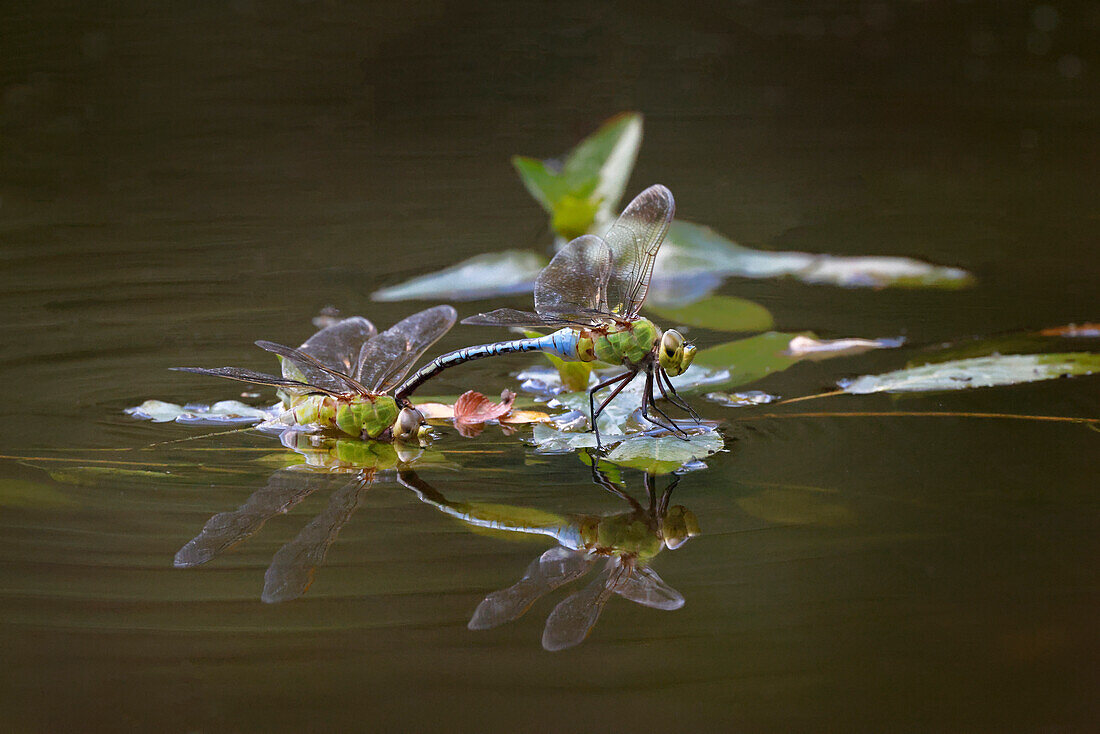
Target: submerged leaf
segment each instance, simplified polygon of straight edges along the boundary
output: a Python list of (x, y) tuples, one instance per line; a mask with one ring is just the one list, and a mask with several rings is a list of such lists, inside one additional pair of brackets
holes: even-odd
[(746, 299), (720, 295), (705, 298), (690, 305), (674, 308), (651, 304), (646, 307), (670, 325), (681, 325), (725, 331), (763, 331), (773, 326), (773, 319), (768, 310), (762, 306)]
[(1100, 370), (1100, 353), (1069, 353), (989, 356), (925, 365), (878, 375), (868, 375), (841, 382), (840, 387), (849, 394), (866, 394), (880, 392), (896, 393), (952, 390), (1020, 384), (1072, 376), (1089, 375)]
[(47, 485), (13, 478), (7, 478), (0, 481), (0, 507), (29, 509), (62, 507), (77, 504), (74, 500), (56, 489)]
[(829, 497), (837, 492), (818, 488), (790, 486), (770, 488), (752, 496), (737, 498), (736, 503), (745, 513), (770, 523), (786, 525), (799, 525), (823, 527), (834, 527), (853, 524), (855, 517), (854, 511)]
[(478, 255), (442, 270), (416, 277), (397, 285), (375, 291), (370, 297), (375, 301), (422, 300), (439, 300), (443, 299), (459, 301), (473, 300), (500, 295), (531, 292), (536, 275), (547, 263), (547, 259), (531, 251), (507, 250), (507, 251)]

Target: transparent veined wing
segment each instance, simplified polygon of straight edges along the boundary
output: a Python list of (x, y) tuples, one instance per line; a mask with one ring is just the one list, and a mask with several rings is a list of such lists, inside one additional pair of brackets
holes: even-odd
[(556, 254), (550, 263), (537, 276), (534, 287), (534, 299), (536, 312), (544, 317), (558, 317), (590, 324), (594, 322), (593, 313), (607, 312), (607, 286), (613, 264), (613, 251), (603, 239), (594, 235), (584, 235), (571, 241)]
[(325, 365), (347, 375), (352, 375), (358, 366), (357, 359), (364, 344), (378, 332), (375, 327), (366, 317), (354, 316), (339, 321), (318, 331), (306, 340), (298, 349), (315, 358)]
[(611, 311), (627, 318), (633, 318), (640, 310), (648, 291), (656, 255), (667, 232), (675, 211), (675, 204), (671, 191), (659, 184), (648, 187), (628, 204), (620, 216), (603, 237), (613, 253), (613, 262), (607, 286), (607, 304)]
[(333, 492), (327, 507), (300, 531), (297, 536), (279, 549), (274, 556), (265, 574), (265, 583), (261, 598), (266, 603), (277, 603), (297, 599), (307, 590), (313, 581), (315, 570), (323, 561), (327, 552), (342, 528), (357, 508), (361, 494), (371, 483), (372, 473), (369, 478), (359, 476)]
[(264, 487), (253, 492), (244, 503), (234, 511), (216, 514), (209, 519), (198, 535), (182, 547), (175, 556), (174, 563), (175, 567), (193, 567), (207, 562), (257, 532), (267, 520), (278, 514), (286, 512), (315, 491), (331, 482), (333, 475), (283, 469), (275, 472)]
[(451, 306), (443, 305), (424, 310), (408, 317), (366, 342), (360, 351), (356, 379), (370, 391), (377, 393), (385, 392), (396, 386), (422, 354), (451, 328), (457, 319), (457, 313)]
[(276, 343), (264, 340), (259, 340), (254, 343), (265, 350), (283, 357), (283, 371), (285, 376), (288, 372), (287, 361), (291, 362), (299, 369), (305, 380), (311, 384), (319, 384), (338, 392), (353, 392), (366, 395), (367, 390), (358, 382), (349, 376), (324, 364), (314, 357), (300, 350)]
[(608, 559), (607, 565), (584, 589), (571, 595), (561, 602), (553, 609), (546, 622), (542, 642), (544, 648), (551, 651), (560, 650), (577, 645), (585, 639), (597, 622), (605, 604), (613, 594), (619, 579), (625, 571), (618, 558), (613, 557)]
[(529, 565), (520, 581), (508, 588), (491, 593), (478, 605), (467, 626), (472, 630), (490, 629), (516, 619), (524, 614), (532, 604), (544, 595), (586, 574), (597, 558), (585, 552), (558, 546), (548, 550)]
[(322, 393), (332, 395), (339, 395), (343, 390), (334, 390), (300, 381), (258, 372), (242, 368), (232, 367), (208, 368), (184, 367), (178, 367), (169, 369), (197, 374), (216, 376), (248, 383), (278, 387), (294, 394), (305, 394)]
[(684, 604), (684, 597), (660, 578), (651, 568), (643, 566), (634, 566), (633, 572), (625, 576), (615, 588), (615, 592), (633, 602), (652, 608), (664, 610), (673, 610), (681, 608)]
[(507, 308), (502, 308), (489, 312), (475, 315), (462, 320), (463, 325), (485, 325), (524, 328), (541, 328), (549, 326), (582, 326), (587, 324), (573, 321), (568, 319), (549, 316), (542, 316), (536, 313)]

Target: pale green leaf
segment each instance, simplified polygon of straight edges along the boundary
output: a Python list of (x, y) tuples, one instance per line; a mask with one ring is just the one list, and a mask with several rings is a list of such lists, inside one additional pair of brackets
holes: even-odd
[(877, 375), (868, 375), (842, 382), (840, 386), (846, 392), (852, 394), (866, 394), (880, 392), (898, 393), (953, 390), (1012, 385), (1054, 379), (1071, 376), (1090, 375), (1100, 370), (1100, 353), (1067, 353), (1018, 355), (997, 355), (930, 364)]
[(661, 474), (671, 472), (692, 461), (701, 460), (723, 448), (722, 436), (716, 431), (708, 430), (697, 435), (692, 435), (685, 439), (674, 435), (663, 435), (659, 436), (639, 435), (630, 437), (618, 444), (607, 456), (607, 460), (620, 465), (640, 469), (650, 473)]
[(516, 250), (508, 250), (500, 252), (482, 254), (441, 270), (413, 278), (400, 284), (375, 291), (370, 297), (375, 301), (422, 300), (447, 300), (458, 301), (473, 300), (514, 293), (529, 292), (538, 273), (547, 263), (546, 259), (533, 252)]
[(670, 308), (651, 304), (647, 306), (648, 310), (660, 317), (668, 326), (680, 325), (726, 331), (762, 331), (773, 327), (773, 319), (767, 308), (746, 299), (720, 295), (708, 297), (691, 305), (675, 308)]
[(655, 271), (661, 278), (694, 273), (719, 273), (729, 276), (752, 278), (792, 277), (806, 283), (836, 285), (846, 287), (924, 287), (957, 288), (972, 285), (973, 277), (963, 269), (931, 264), (905, 257), (854, 257), (794, 252), (756, 250), (737, 244), (708, 227), (677, 219), (672, 224), (658, 258)]

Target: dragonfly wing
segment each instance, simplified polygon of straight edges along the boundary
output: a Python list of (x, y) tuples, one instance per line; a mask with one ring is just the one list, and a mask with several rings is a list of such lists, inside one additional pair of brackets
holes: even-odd
[(541, 315), (563, 317), (591, 321), (590, 313), (607, 311), (607, 286), (613, 262), (613, 251), (603, 239), (594, 235), (584, 235), (573, 240), (560, 250), (536, 278), (534, 289), (535, 310)]
[(616, 587), (615, 592), (633, 602), (652, 608), (664, 610), (673, 610), (681, 608), (684, 604), (684, 597), (665, 582), (650, 567), (635, 566), (633, 574), (624, 577)]
[(450, 306), (442, 305), (413, 314), (365, 343), (360, 351), (356, 379), (369, 390), (376, 393), (386, 392), (397, 385), (423, 353), (453, 326), (457, 318), (456, 310)]
[(612, 596), (617, 577), (622, 571), (617, 559), (611, 558), (604, 569), (584, 589), (569, 596), (555, 607), (548, 618), (545, 627), (542, 642), (544, 648), (551, 651), (556, 651), (577, 645), (584, 640), (595, 625), (608, 599)]
[(175, 556), (174, 565), (180, 568), (193, 567), (207, 562), (257, 532), (269, 518), (284, 513), (331, 480), (331, 475), (312, 473), (284, 469), (275, 472), (264, 487), (255, 491), (237, 510), (217, 514), (210, 518), (197, 536), (182, 547)]
[(547, 551), (529, 565), (522, 579), (512, 586), (488, 595), (478, 606), (467, 625), (470, 630), (481, 630), (493, 628), (522, 616), (535, 601), (547, 593), (587, 573), (595, 561), (594, 557), (583, 551), (577, 551), (562, 547), (555, 547)]
[(324, 393), (329, 394), (339, 394), (340, 391), (331, 390), (322, 386), (309, 384), (301, 381), (252, 371), (247, 369), (234, 367), (206, 368), (186, 367), (170, 368), (171, 370), (222, 377), (248, 383), (266, 385), (278, 387), (296, 394)]
[(322, 363), (316, 358), (299, 350), (276, 343), (264, 340), (259, 340), (254, 343), (263, 349), (283, 357), (283, 371), (285, 376), (288, 370), (286, 362), (291, 361), (294, 367), (298, 368), (305, 377), (305, 381), (314, 384), (321, 384), (335, 391), (365, 393), (365, 388), (351, 377)]
[(358, 366), (357, 359), (364, 344), (377, 334), (377, 328), (367, 319), (360, 316), (353, 316), (339, 321), (315, 333), (300, 346), (300, 351), (315, 358), (325, 365), (347, 375), (352, 375)]
[(479, 314), (463, 319), (461, 323), (467, 325), (483, 325), (538, 328), (547, 326), (549, 322), (538, 314), (509, 308), (502, 308), (486, 313)]
[(333, 493), (326, 509), (319, 514), (294, 538), (276, 552), (266, 572), (262, 600), (267, 603), (275, 603), (297, 599), (307, 590), (313, 581), (315, 570), (323, 561), (328, 549), (332, 545), (341, 529), (356, 509), (362, 492), (371, 483), (358, 477)]
[(607, 304), (613, 312), (631, 318), (638, 314), (647, 294), (656, 256), (674, 215), (675, 204), (671, 191), (659, 184), (647, 188), (631, 201), (604, 237), (613, 254), (613, 262), (607, 286)]

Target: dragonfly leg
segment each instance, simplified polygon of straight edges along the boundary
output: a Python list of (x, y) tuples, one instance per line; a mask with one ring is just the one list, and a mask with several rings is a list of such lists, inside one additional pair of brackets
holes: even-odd
[[(684, 399), (679, 396), (668, 375), (662, 368), (658, 367), (658, 385), (661, 389), (662, 395), (689, 414), (697, 423), (701, 423), (703, 419)], [(665, 385), (667, 385), (668, 393), (665, 392)]]
[[(600, 438), (597, 421), (598, 417), (606, 407), (637, 375), (637, 371), (628, 371), (598, 384), (589, 391), (591, 424), (592, 428), (596, 435), (598, 449), (600, 446)], [(597, 391), (616, 383), (621, 382), (604, 401), (600, 404), (599, 408), (595, 408), (595, 395)]]
[[(656, 406), (653, 391), (654, 377), (652, 368), (646, 372), (646, 384), (643, 396), (642, 416), (650, 422), (683, 438), (686, 438), (686, 432), (675, 424), (661, 409)], [(651, 406), (655, 411), (665, 418), (669, 423), (663, 423), (649, 415), (648, 411)]]

